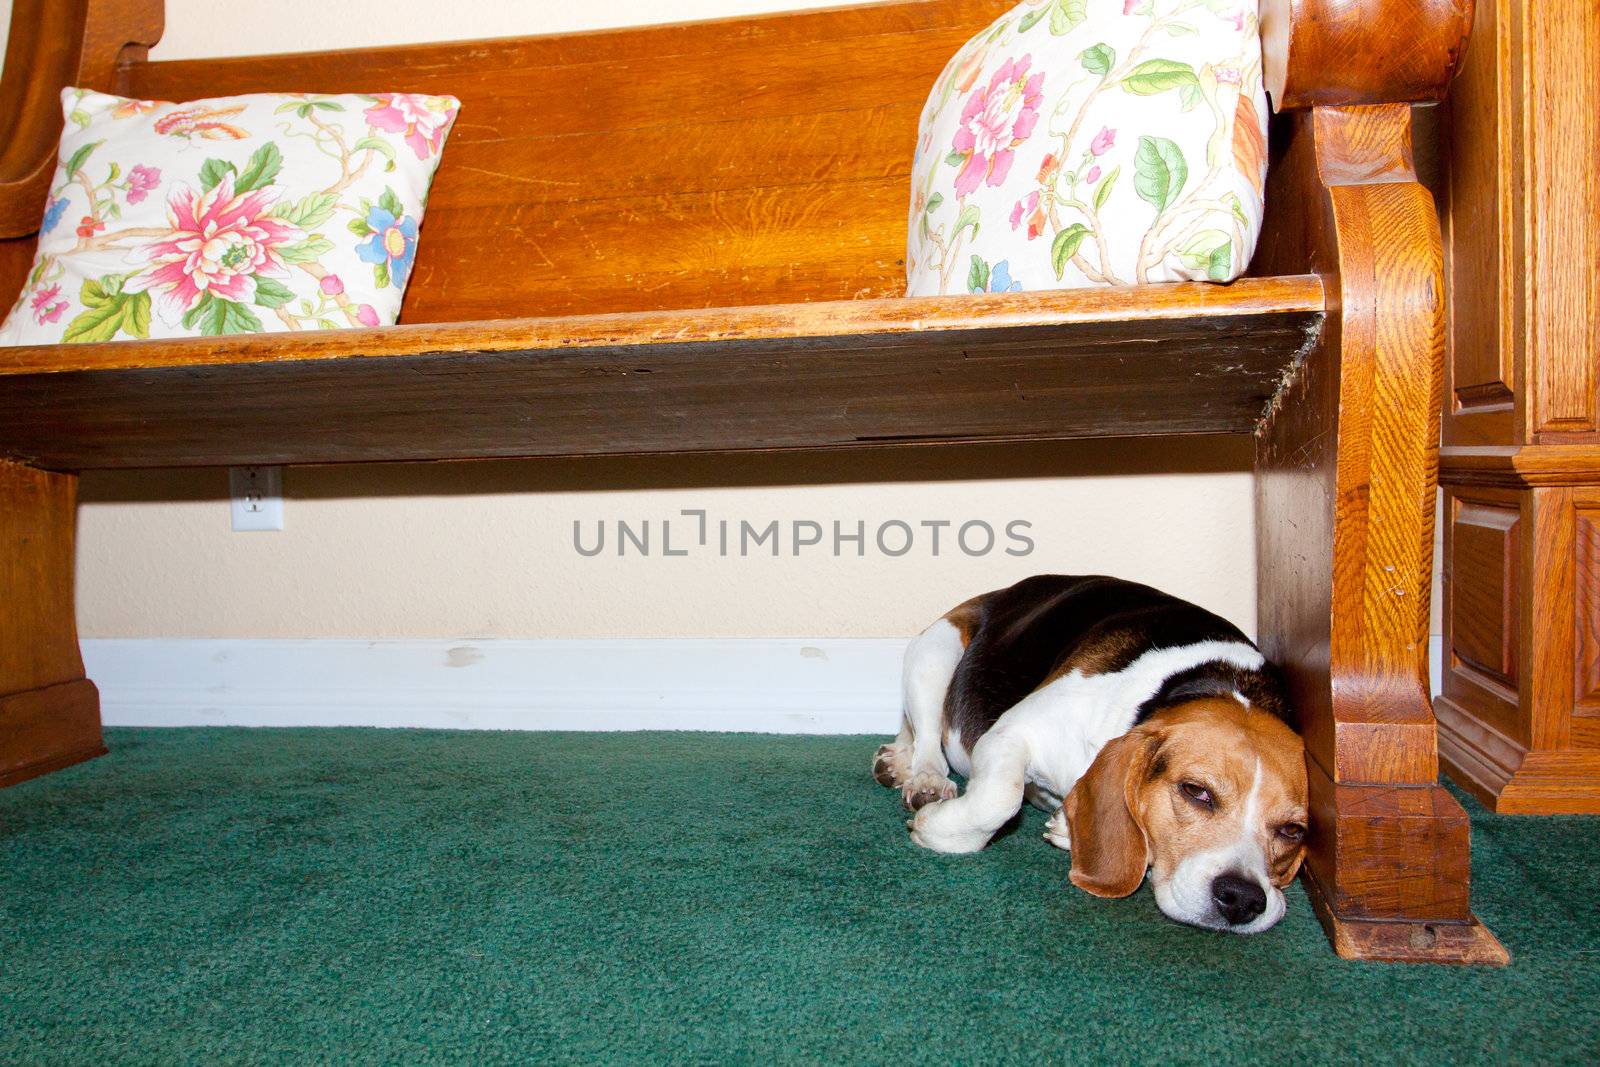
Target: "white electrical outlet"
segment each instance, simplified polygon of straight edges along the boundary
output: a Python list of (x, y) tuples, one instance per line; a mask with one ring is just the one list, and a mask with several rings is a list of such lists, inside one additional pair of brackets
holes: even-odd
[(229, 468), (232, 526), (233, 531), (280, 531), (284, 529), (284, 511), (282, 491), (282, 468), (275, 466), (249, 466)]

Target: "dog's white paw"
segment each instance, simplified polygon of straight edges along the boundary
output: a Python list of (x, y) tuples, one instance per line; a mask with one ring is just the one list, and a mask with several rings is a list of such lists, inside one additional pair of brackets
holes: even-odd
[(882, 745), (875, 753), (872, 770), (873, 776), (878, 783), (888, 788), (899, 788), (910, 776), (911, 748), (909, 744), (896, 742)]
[(913, 842), (922, 847), (936, 852), (954, 854), (977, 852), (987, 844), (990, 834), (981, 830), (974, 830), (967, 825), (958, 808), (953, 804), (941, 801), (922, 806), (907, 823)]
[(918, 811), (928, 805), (955, 798), (957, 794), (957, 786), (951, 781), (942, 775), (930, 772), (920, 772), (909, 776), (902, 784), (902, 796), (905, 807), (911, 811)]
[(1063, 808), (1057, 810), (1050, 818), (1043, 836), (1046, 841), (1058, 848), (1069, 851), (1071, 847), (1069, 829)]

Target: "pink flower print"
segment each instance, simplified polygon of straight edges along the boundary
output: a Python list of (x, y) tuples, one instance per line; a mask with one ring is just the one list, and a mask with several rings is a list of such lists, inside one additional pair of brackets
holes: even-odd
[(37, 324), (43, 325), (57, 322), (68, 305), (68, 301), (60, 299), (61, 289), (60, 284), (53, 284), (37, 290), (29, 303)]
[(418, 94), (377, 94), (378, 102), (364, 111), (368, 125), (387, 132), (400, 133), (419, 159), (425, 159), (439, 151), (458, 110), (459, 103), (453, 97)]
[(128, 183), (127, 204), (139, 204), (148, 194), (160, 184), (162, 171), (158, 168), (135, 165), (129, 173)]
[(341, 279), (335, 274), (327, 274), (320, 279), (319, 286), (322, 292), (330, 296), (336, 296), (342, 294), (345, 290)]
[(1103, 155), (1115, 145), (1116, 129), (1103, 127), (1093, 140), (1090, 147), (1091, 154), (1097, 157)]
[(1143, 0), (1124, 0), (1123, 10), (1123, 14), (1128, 15), (1135, 14)]
[(1218, 83), (1239, 85), (1241, 79), (1241, 72), (1238, 68), (1228, 67), (1216, 68), (1215, 73)]
[(156, 269), (133, 276), (124, 287), (128, 293), (160, 288), (165, 301), (185, 312), (205, 294), (246, 304), (255, 298), (256, 276), (287, 277), (288, 270), (277, 249), (303, 236), (301, 228), (267, 214), (277, 194), (266, 188), (235, 195), (231, 171), (214, 188), (198, 194), (182, 183), (169, 196), (168, 213), (171, 234), (136, 251), (137, 257), (155, 264)]
[(1223, 21), (1231, 21), (1236, 32), (1242, 32), (1244, 25), (1244, 12), (1242, 8), (1229, 15), (1223, 16)]
[(1060, 168), (1060, 160), (1052, 153), (1046, 155), (1042, 161), (1036, 179), (1041, 184), (1048, 184), (1053, 181)]
[(1086, 174), (1084, 180), (1085, 184), (1092, 185), (1098, 181), (1101, 175), (1101, 170), (1099, 166), (1095, 164)]
[(1046, 226), (1046, 216), (1042, 205), (1040, 191), (1034, 191), (1024, 200), (1019, 200), (1014, 207), (1011, 217), (1012, 230), (1020, 229), (1025, 219), (1027, 225), (1027, 239), (1032, 240), (1042, 235)]
[(974, 90), (965, 103), (961, 116), (962, 125), (952, 142), (955, 152), (966, 157), (954, 182), (958, 197), (968, 196), (983, 184), (998, 188), (1004, 182), (1014, 159), (1014, 150), (1030, 136), (1037, 122), (1044, 73), (1029, 74), (1030, 54), (1018, 59), (1007, 60), (993, 75), (987, 85)]
[(357, 318), (364, 326), (375, 327), (379, 325), (379, 320), (375, 310), (370, 304), (360, 304), (356, 310)]

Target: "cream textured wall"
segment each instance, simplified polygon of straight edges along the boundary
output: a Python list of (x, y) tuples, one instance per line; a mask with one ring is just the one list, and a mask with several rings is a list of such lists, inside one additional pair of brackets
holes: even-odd
[[(223, 471), (86, 475), (79, 531), (79, 616), (84, 637), (320, 637), (888, 636), (908, 634), (967, 595), (1043, 570), (1110, 572), (1158, 583), (1254, 628), (1254, 574), (1248, 440), (1208, 438), (774, 457), (521, 462), (294, 469), (287, 472), (287, 531), (274, 534), (230, 533)], [(802, 6), (790, 0), (614, 0), (606, 4), (475, 2), (442, 6), (435, 0), (235, 0), (168, 0), (167, 35), (155, 59), (359, 46), (444, 36), (477, 37), (730, 15)], [(816, 552), (778, 558), (582, 558), (571, 547), (573, 520), (670, 518), (684, 508), (707, 508), (714, 518), (867, 522), (869, 529), (886, 519), (1029, 520), (1038, 549), (1028, 559), (918, 550), (900, 558), (834, 559)]]

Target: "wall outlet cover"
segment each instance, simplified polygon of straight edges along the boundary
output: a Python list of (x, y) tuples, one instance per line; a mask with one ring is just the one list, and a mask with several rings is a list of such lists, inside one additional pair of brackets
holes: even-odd
[(280, 531), (284, 529), (284, 510), (282, 490), (282, 468), (274, 466), (249, 466), (229, 468), (232, 525), (233, 531)]

